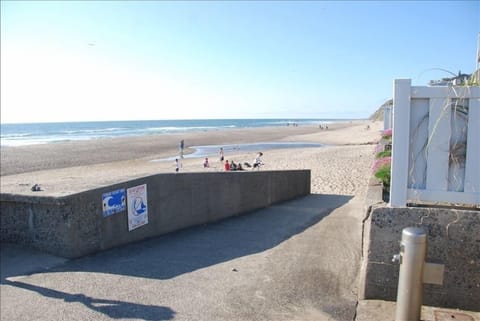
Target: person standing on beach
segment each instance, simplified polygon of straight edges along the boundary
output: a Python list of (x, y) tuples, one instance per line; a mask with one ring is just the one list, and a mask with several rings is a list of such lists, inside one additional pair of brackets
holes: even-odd
[(175, 172), (179, 173), (177, 172), (179, 172), (180, 164), (178, 159), (179, 158), (175, 159)]
[(180, 158), (184, 158), (184, 141), (183, 138), (180, 142)]
[(224, 160), (224, 152), (223, 147), (220, 147), (219, 153), (220, 157), (220, 161), (223, 162)]

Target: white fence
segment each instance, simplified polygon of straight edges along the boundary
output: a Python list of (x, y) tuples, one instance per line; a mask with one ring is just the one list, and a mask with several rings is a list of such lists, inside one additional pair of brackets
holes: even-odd
[(411, 79), (397, 79), (394, 83), (393, 114), (393, 132), (390, 207), (404, 207), (408, 203), (437, 203), (453, 205), (480, 205), (480, 86), (471, 87), (453, 86), (411, 87)]
[(384, 126), (384, 130), (392, 128), (392, 106), (390, 105), (384, 105), (383, 108), (383, 116)]

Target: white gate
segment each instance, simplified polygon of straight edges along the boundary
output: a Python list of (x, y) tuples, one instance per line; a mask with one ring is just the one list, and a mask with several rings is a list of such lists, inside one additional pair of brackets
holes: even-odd
[(390, 203), (391, 207), (404, 207), (408, 203), (437, 203), (453, 205), (480, 205), (480, 86), (431, 86), (411, 87), (411, 79), (397, 79), (394, 83), (393, 114), (393, 134)]

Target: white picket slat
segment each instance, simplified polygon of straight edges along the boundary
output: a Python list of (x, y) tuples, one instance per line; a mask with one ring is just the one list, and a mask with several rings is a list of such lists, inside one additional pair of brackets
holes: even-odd
[(412, 99), (417, 98), (427, 98), (464, 97), (480, 97), (480, 87), (478, 86), (469, 87), (457, 86), (416, 86), (411, 88), (411, 92), (410, 95)]
[[(467, 150), (465, 170), (465, 175), (464, 192), (473, 192), (478, 194), (480, 199), (480, 98), (480, 97), (469, 99), (468, 137), (467, 135)], [(480, 204), (480, 200), (476, 200)]]
[(407, 192), (408, 176), (405, 174), (408, 173), (408, 167), (410, 119), (410, 97), (411, 79), (396, 79), (394, 83), (393, 112), (392, 145), (392, 156), (391, 175), (390, 198), (390, 206), (395, 207), (401, 207), (405, 206), (407, 199)]
[(448, 100), (444, 98), (430, 98), (429, 117), (429, 129), (427, 149), (427, 170), (426, 189), (431, 190), (446, 191), (448, 186), (449, 153), (450, 137), (451, 127), (450, 129), (451, 115), (451, 110)]
[(478, 193), (472, 193), (474, 192), (467, 193), (463, 192), (441, 191), (436, 191), (413, 189), (409, 189), (407, 195), (409, 201), (421, 203), (422, 202), (441, 203), (445, 203), (467, 205), (473, 205), (478, 204)]

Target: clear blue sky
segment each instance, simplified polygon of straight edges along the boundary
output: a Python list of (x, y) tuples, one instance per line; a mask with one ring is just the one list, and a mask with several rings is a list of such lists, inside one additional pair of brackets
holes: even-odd
[(1, 123), (14, 122), (217, 118), (366, 118), (392, 95), (392, 83), (395, 78), (411, 78), (415, 85), (426, 85), (430, 79), (449, 77), (448, 73), (431, 69), (435, 68), (472, 73), (475, 67), (478, 35), (480, 28), (480, 1), (361, 2), (285, 1), (215, 1), (211, 2), (121, 1), (1, 1)]

